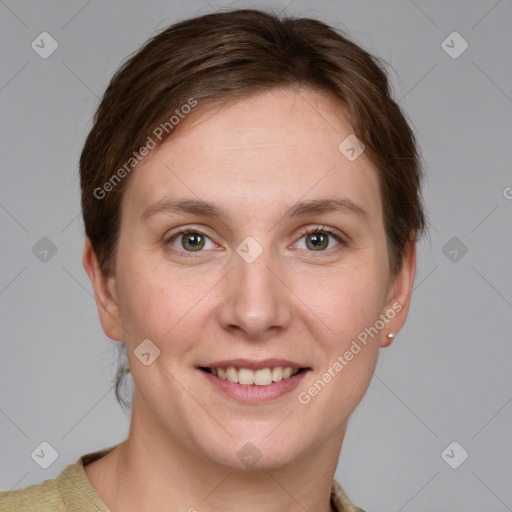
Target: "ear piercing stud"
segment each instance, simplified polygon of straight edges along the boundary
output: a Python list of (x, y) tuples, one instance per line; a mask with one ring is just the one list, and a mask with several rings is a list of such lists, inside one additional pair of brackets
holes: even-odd
[(387, 337), (390, 341), (391, 340), (395, 337), (395, 334), (393, 333), (389, 333), (388, 335), (387, 333)]

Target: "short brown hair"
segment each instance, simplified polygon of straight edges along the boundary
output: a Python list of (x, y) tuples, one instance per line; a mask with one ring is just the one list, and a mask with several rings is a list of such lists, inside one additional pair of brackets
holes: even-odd
[[(285, 17), (257, 10), (242, 9), (209, 14), (182, 21), (169, 27), (150, 39), (120, 67), (111, 80), (95, 114), (93, 126), (86, 140), (80, 160), (81, 199), (85, 230), (105, 274), (113, 274), (120, 226), (121, 203), (132, 166), (125, 166), (151, 139), (157, 146), (177, 131), (169, 121), (185, 105), (197, 102), (196, 111), (277, 87), (305, 87), (328, 92), (344, 106), (355, 135), (364, 143), (367, 156), (378, 171), (383, 208), (383, 216), (389, 254), (389, 267), (392, 275), (399, 272), (407, 243), (416, 240), (425, 229), (425, 219), (421, 196), (422, 167), (415, 137), (401, 109), (393, 99), (383, 61), (367, 52), (336, 30), (322, 22), (307, 18)], [(124, 361), (119, 367), (116, 379), (116, 395), (121, 404), (120, 385), (129, 369)], [(168, 126), (159, 136), (153, 137), (157, 126)]]

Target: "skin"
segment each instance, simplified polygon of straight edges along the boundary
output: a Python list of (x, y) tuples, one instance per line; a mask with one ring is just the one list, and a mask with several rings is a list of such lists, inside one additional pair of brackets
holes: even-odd
[[(351, 163), (337, 147), (353, 131), (341, 106), (323, 91), (275, 89), (190, 117), (170, 139), (150, 153), (133, 173), (123, 198), (115, 274), (105, 277), (87, 238), (82, 261), (93, 285), (103, 331), (112, 339), (125, 342), (135, 386), (130, 432), (126, 441), (108, 455), (85, 467), (86, 475), (111, 511), (251, 510), (268, 511), (328, 511), (331, 485), (349, 418), (369, 387), (380, 349), (392, 343), (385, 335), (398, 332), (406, 321), (415, 272), (415, 244), (408, 244), (400, 274), (391, 277), (377, 173), (365, 153)], [(272, 357), (289, 359), (311, 369), (298, 388), (266, 404), (242, 404), (216, 390), (196, 367), (222, 359), (243, 358), (259, 360)], [(354, 339), (397, 302), (403, 308), (307, 405), (299, 403), (297, 394), (310, 388), (349, 347)], [(157, 213), (143, 222), (139, 219), (147, 207), (164, 197), (208, 200), (227, 209), (228, 217), (217, 219), (202, 215)], [(347, 213), (311, 214), (301, 219), (282, 216), (296, 200), (348, 198), (366, 210), (368, 218)], [(345, 238), (344, 246), (330, 236), (328, 246), (316, 250), (306, 243), (315, 235), (301, 235), (301, 228), (329, 226)], [(193, 252), (180, 235), (166, 245), (165, 241), (181, 228), (190, 226), (207, 235), (201, 252)], [(143, 339), (150, 339), (160, 350), (160, 357), (146, 367), (133, 354)], [(249, 235), (263, 247), (263, 253), (249, 264), (234, 250)], [(249, 470), (236, 455), (249, 442), (256, 446), (262, 458)]]

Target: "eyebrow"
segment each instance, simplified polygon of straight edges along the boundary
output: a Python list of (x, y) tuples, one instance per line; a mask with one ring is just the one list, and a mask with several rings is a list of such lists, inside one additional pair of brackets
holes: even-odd
[[(212, 203), (201, 200), (184, 199), (180, 200), (163, 199), (147, 207), (139, 219), (144, 222), (150, 217), (158, 213), (165, 213), (169, 215), (184, 213), (207, 216), (214, 218), (225, 218), (229, 217), (226, 211), (222, 208)], [(301, 201), (297, 202), (287, 209), (283, 217), (291, 217), (289, 218), (301, 217), (313, 214), (332, 213), (350, 214), (358, 216), (368, 222), (369, 216), (366, 210), (349, 199), (317, 199), (315, 200)]]

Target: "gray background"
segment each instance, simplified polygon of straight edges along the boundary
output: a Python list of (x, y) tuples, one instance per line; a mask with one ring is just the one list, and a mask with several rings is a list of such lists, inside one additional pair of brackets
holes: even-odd
[[(105, 336), (99, 323), (91, 285), (81, 263), (84, 233), (81, 215), (77, 161), (99, 99), (120, 62), (152, 35), (173, 22), (222, 7), (262, 7), (321, 19), (347, 31), (356, 42), (390, 62), (396, 99), (404, 107), (418, 135), (429, 175), (425, 195), (431, 225), (430, 236), (419, 244), (417, 281), (408, 322), (391, 347), (382, 351), (371, 387), (350, 422), (336, 476), (355, 503), (369, 511), (512, 511), (512, 381), (511, 362), (512, 295), (512, 166), (510, 158), (512, 123), (512, 1), (326, 1), (223, 2), (219, 0), (130, 2), (98, 1), (48, 2), (1, 0), (0, 5), (1, 69), (0, 83), (1, 127), (1, 178), (0, 211), (2, 255), (0, 282), (1, 325), (0, 392), (0, 489), (20, 488), (53, 477), (82, 454), (119, 443), (127, 436), (129, 420), (115, 400), (112, 385), (117, 362), (116, 343)], [(47, 470), (39, 468), (30, 455), (43, 440), (49, 442), (60, 455)], [(42, 31), (48, 31), (60, 46), (48, 59), (42, 59), (30, 46)], [(466, 462), (453, 470), (440, 455), (455, 440), (470, 454)], [(440, 44), (455, 30), (470, 44), (467, 50), (454, 60)], [(43, 263), (31, 250), (42, 237), (48, 237), (58, 250)], [(461, 459), (461, 448), (448, 452), (452, 463)]]

